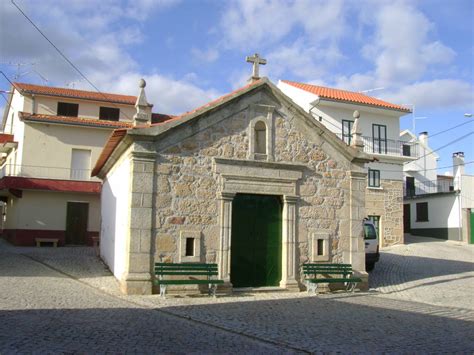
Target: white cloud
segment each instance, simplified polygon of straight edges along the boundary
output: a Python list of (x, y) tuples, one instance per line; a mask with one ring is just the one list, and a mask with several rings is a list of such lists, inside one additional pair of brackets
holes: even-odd
[(224, 46), (231, 48), (248, 49), (256, 49), (276, 43), (281, 40), (295, 28), (301, 28), (307, 36), (307, 42), (316, 43), (326, 40), (333, 40), (338, 38), (343, 34), (345, 27), (344, 14), (344, 3), (339, 0), (326, 1), (302, 0), (291, 2), (283, 0), (241, 0), (232, 2), (230, 6), (224, 13), (221, 19), (221, 28), (224, 38)]
[(421, 79), (429, 67), (434, 65), (451, 63), (456, 54), (453, 50), (440, 42), (430, 40), (430, 35), (434, 28), (434, 24), (429, 21), (427, 17), (410, 3), (398, 1), (393, 3), (386, 3), (379, 7), (370, 9), (374, 14), (374, 35), (372, 39), (362, 50), (363, 56), (374, 64), (374, 69), (372, 74), (375, 78), (374, 85), (379, 86), (399, 85), (412, 82)]
[[(115, 1), (69, 0), (67, 8), (56, 1), (45, 0), (40, 3), (35, 1), (20, 3), (21, 7), (28, 13), (44, 32), (101, 91), (136, 95), (138, 91), (138, 80), (143, 77), (148, 82), (146, 90), (149, 102), (153, 103), (155, 112), (178, 114), (201, 105), (219, 96), (218, 91), (202, 89), (196, 85), (198, 81), (195, 73), (190, 73), (177, 80), (157, 73), (149, 74), (139, 69), (139, 65), (128, 52), (128, 46), (142, 42), (144, 37), (140, 27), (141, 23), (156, 10), (175, 4), (176, 0), (164, 0), (158, 1), (150, 0), (128, 1), (122, 6)], [(49, 79), (53, 85), (63, 86), (73, 81), (76, 88), (93, 90), (87, 82), (64, 61), (44, 39), (26, 21), (10, 3), (2, 2), (0, 20), (0, 48), (3, 60), (36, 62), (35, 69)], [(209, 60), (217, 56), (217, 51), (200, 52)], [(27, 81), (36, 81), (38, 76), (29, 76), (20, 79)]]
[(198, 60), (203, 62), (207, 62), (210, 63), (216, 61), (219, 57), (219, 53), (217, 49), (215, 48), (210, 48), (206, 50), (202, 50), (198, 48), (193, 47), (191, 50), (192, 55)]
[(419, 82), (402, 87), (400, 90), (390, 93), (383, 93), (383, 97), (398, 103), (414, 103), (417, 107), (421, 106), (433, 108), (462, 108), (471, 109), (474, 101), (474, 92), (472, 86), (468, 83), (460, 80), (448, 79), (442, 79), (430, 81)]
[(222, 94), (212, 89), (206, 90), (199, 87), (190, 82), (187, 77), (178, 80), (158, 74), (144, 75), (137, 72), (130, 72), (122, 75), (113, 81), (104, 82), (102, 85), (105, 91), (135, 95), (138, 93), (138, 82), (140, 78), (144, 78), (148, 84), (145, 89), (148, 101), (154, 104), (153, 112), (157, 112), (171, 114), (180, 114), (200, 106), (222, 95)]
[(335, 48), (321, 48), (316, 45), (308, 45), (302, 37), (291, 45), (287, 46), (283, 45), (268, 54), (268, 61), (271, 66), (271, 77), (275, 79), (279, 78), (286, 73), (290, 73), (304, 80), (308, 81), (308, 79), (315, 80), (322, 77), (327, 73), (328, 69), (334, 62), (339, 60), (343, 55)]

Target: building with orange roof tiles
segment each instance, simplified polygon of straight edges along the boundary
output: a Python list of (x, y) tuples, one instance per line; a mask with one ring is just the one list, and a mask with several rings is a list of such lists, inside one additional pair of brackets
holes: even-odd
[[(403, 222), (403, 164), (416, 160), (419, 155), (418, 143), (400, 140), (400, 118), (410, 113), (410, 109), (366, 95), (362, 93), (285, 80), (279, 80), (278, 87), (317, 121), (321, 123), (334, 133), (347, 145), (357, 146), (372, 157), (372, 162), (366, 165), (366, 171), (368, 175), (366, 185), (366, 211), (365, 216), (373, 221), (377, 228), (381, 247), (404, 243)], [(354, 132), (355, 127), (359, 132)]]

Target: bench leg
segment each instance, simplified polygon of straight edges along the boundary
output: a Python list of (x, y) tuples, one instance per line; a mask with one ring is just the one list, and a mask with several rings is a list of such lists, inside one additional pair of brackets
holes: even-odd
[(216, 297), (217, 284), (209, 284), (208, 295), (210, 296), (212, 295), (215, 299)]
[(318, 284), (310, 282), (307, 282), (307, 292), (310, 294), (316, 295), (318, 294), (317, 290)]
[(160, 297), (162, 298), (166, 298), (165, 293), (166, 295), (166, 285), (160, 285)]
[(348, 282), (346, 286), (346, 291), (354, 293), (355, 289), (357, 285), (357, 283), (355, 282)]

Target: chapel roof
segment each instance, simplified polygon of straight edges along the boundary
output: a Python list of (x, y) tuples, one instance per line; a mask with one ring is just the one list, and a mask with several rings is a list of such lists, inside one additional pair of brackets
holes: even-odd
[[(200, 113), (223, 102), (228, 99), (254, 86), (256, 86), (262, 82), (262, 80), (256, 80), (246, 85), (207, 103), (192, 110), (176, 116), (160, 114), (152, 114), (155, 115), (159, 115), (161, 117), (155, 116), (155, 119), (161, 118), (161, 122), (152, 123), (150, 127), (154, 127), (167, 124), (180, 123), (189, 117)], [(126, 135), (127, 131), (133, 129), (132, 127), (128, 128), (115, 130), (109, 137), (92, 171), (92, 176), (97, 175), (103, 167), (115, 149)], [(144, 127), (136, 127), (140, 129)]]
[(127, 135), (136, 136), (157, 136), (175, 127), (184, 125), (190, 121), (211, 111), (257, 88), (265, 85), (291, 105), (304, 116), (305, 116), (323, 133), (334, 136), (333, 143), (338, 146), (343, 150), (347, 151), (348, 156), (362, 160), (368, 161), (368, 156), (351, 147), (349, 147), (323, 125), (312, 118), (306, 112), (296, 105), (279, 89), (266, 78), (261, 78), (258, 80), (254, 80), (248, 84), (199, 107), (183, 114), (178, 116), (169, 116), (171, 119), (162, 122), (145, 126), (117, 129), (111, 134), (102, 151), (92, 171), (92, 176), (98, 176), (113, 153)]
[(280, 80), (284, 83), (316, 95), (323, 99), (352, 103), (385, 108), (410, 113), (411, 109), (398, 105), (394, 104), (366, 95), (362, 93), (314, 85), (284, 80)]

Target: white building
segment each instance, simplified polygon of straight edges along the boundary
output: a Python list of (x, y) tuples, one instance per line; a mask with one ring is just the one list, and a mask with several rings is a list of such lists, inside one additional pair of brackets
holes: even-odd
[(419, 159), (404, 166), (405, 183), (404, 198), (404, 231), (415, 235), (474, 243), (474, 231), (471, 224), (474, 219), (474, 176), (466, 175), (464, 169), (464, 152), (453, 153), (453, 172), (452, 176), (437, 175), (437, 163), (438, 157), (428, 145), (428, 132), (422, 132), (418, 139), (409, 131), (403, 131), (400, 135), (402, 140), (419, 141), (421, 154)]
[(353, 139), (352, 133), (355, 121), (354, 114), (356, 110), (359, 114), (359, 129), (361, 133), (364, 146), (364, 152), (372, 156), (373, 162), (366, 165), (368, 176), (366, 195), (366, 215), (373, 220), (378, 227), (381, 246), (403, 243), (403, 211), (402, 207), (403, 193), (403, 163), (415, 160), (418, 155), (418, 147), (417, 142), (401, 141), (399, 137), (400, 127), (400, 117), (411, 112), (408, 108), (390, 103), (359, 93), (294, 82), (283, 80), (278, 82), (278, 87), (296, 103), (330, 130), (338, 135), (346, 144), (350, 144)]
[(91, 244), (93, 237), (98, 236), (100, 229), (100, 199), (101, 185), (100, 180), (91, 177), (91, 165), (95, 163), (112, 129), (132, 127), (132, 121), (135, 110), (136, 97), (33, 85), (21, 83), (14, 83), (10, 91), (8, 104), (4, 111), (0, 141), (0, 197), (3, 202), (2, 236), (17, 245), (34, 245), (36, 238), (57, 238), (60, 244)]

